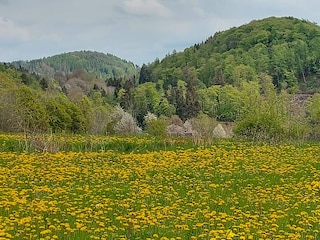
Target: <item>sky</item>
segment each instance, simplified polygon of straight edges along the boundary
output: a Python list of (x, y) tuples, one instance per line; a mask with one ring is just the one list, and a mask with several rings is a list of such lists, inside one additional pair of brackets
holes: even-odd
[(182, 51), (186, 48), (203, 41), (217, 32), (248, 23), (253, 20), (274, 16), (278, 17), (291, 16), (320, 24), (320, 0), (314, 0), (51, 0), (0, 0), (0, 62), (9, 62), (17, 60), (29, 60), (41, 58), (72, 51), (87, 50), (109, 53), (136, 64), (140, 66), (144, 63), (152, 63), (156, 58), (161, 59), (174, 50)]

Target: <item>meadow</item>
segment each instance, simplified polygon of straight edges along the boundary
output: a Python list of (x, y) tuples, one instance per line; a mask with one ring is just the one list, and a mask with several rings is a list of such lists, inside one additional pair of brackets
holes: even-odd
[[(188, 139), (168, 139), (164, 141), (155, 138), (141, 137), (122, 137), (64, 136), (56, 137), (51, 145), (47, 140), (48, 149), (37, 150), (20, 135), (0, 134), (0, 240), (9, 239), (156, 239), (162, 240), (197, 239), (320, 239), (320, 145), (314, 144), (295, 145), (291, 144), (268, 145), (236, 141), (221, 140), (206, 146), (192, 145)], [(53, 151), (47, 151), (53, 145)]]

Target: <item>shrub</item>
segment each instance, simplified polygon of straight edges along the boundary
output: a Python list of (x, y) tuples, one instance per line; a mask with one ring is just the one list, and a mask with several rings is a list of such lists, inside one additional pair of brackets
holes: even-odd
[(146, 128), (146, 132), (150, 135), (154, 136), (158, 136), (165, 137), (167, 134), (167, 121), (164, 117), (158, 118), (153, 114), (151, 113), (147, 113), (147, 114), (145, 117)]
[(311, 138), (316, 139), (320, 139), (320, 129), (319, 125), (320, 121), (320, 95), (319, 93), (315, 93), (307, 102), (307, 110), (308, 120), (311, 127)]
[(202, 136), (200, 137), (210, 138), (214, 136), (214, 130), (218, 123), (216, 120), (217, 119), (212, 118), (205, 114), (201, 113), (198, 117), (188, 120), (191, 124), (192, 128), (192, 131), (195, 131), (197, 135)]
[(178, 115), (172, 115), (170, 121), (171, 119), (171, 124), (177, 125), (178, 126), (183, 127), (184, 123)]
[(263, 114), (259, 115), (252, 115), (245, 118), (237, 123), (234, 129), (234, 133), (240, 136), (247, 138), (251, 140), (260, 140), (273, 141), (277, 141), (283, 138), (284, 134), (284, 127), (281, 121), (273, 116), (268, 114)]
[(136, 122), (132, 116), (132, 115), (123, 110), (120, 106), (117, 106), (115, 110), (111, 116), (112, 122), (112, 128), (115, 134), (128, 135), (136, 134), (142, 131), (141, 130), (139, 127), (138, 127)]

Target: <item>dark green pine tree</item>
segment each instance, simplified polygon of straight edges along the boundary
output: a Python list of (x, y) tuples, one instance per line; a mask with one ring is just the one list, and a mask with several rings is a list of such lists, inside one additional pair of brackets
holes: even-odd
[(153, 81), (151, 79), (151, 72), (149, 68), (146, 64), (143, 64), (141, 69), (140, 71), (139, 84), (143, 84), (144, 83)]
[(176, 92), (175, 90), (176, 109), (176, 114), (184, 121), (188, 119), (186, 105), (186, 100), (183, 92), (182, 89), (176, 88), (175, 87)]
[(186, 95), (185, 107), (186, 111), (185, 115), (186, 119), (189, 119), (195, 117), (199, 114), (201, 106), (200, 107), (199, 99), (198, 95), (196, 91), (196, 86), (189, 84), (187, 88)]
[(39, 83), (40, 83), (41, 88), (44, 90), (48, 88), (48, 84), (47, 80), (43, 77), (44, 78), (41, 78)]
[(134, 83), (132, 79), (129, 79), (125, 82), (124, 87), (125, 93), (121, 100), (120, 101), (120, 105), (126, 110), (132, 111), (134, 105), (133, 103), (133, 99)]

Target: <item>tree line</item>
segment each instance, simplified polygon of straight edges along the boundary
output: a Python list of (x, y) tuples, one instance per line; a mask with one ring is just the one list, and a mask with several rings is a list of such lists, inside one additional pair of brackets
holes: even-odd
[[(163, 135), (170, 124), (180, 125), (188, 121), (200, 130), (207, 124), (216, 124), (217, 121), (234, 123), (234, 133), (238, 136), (249, 138), (271, 139), (292, 138), (318, 138), (320, 134), (319, 123), (320, 115), (318, 87), (320, 55), (320, 32), (318, 26), (307, 21), (290, 18), (269, 18), (263, 20), (255, 21), (243, 26), (218, 33), (204, 42), (186, 49), (182, 52), (169, 54), (162, 60), (157, 59), (152, 63), (143, 65), (138, 74), (122, 77), (108, 77), (103, 80), (81, 69), (76, 69), (69, 74), (56, 73), (52, 78), (46, 78), (41, 75), (31, 73), (23, 69), (1, 64), (0, 69), (0, 103), (0, 131), (44, 131), (101, 134), (125, 134), (146, 131), (150, 133)], [(297, 100), (297, 96), (302, 96), (303, 101)]]

